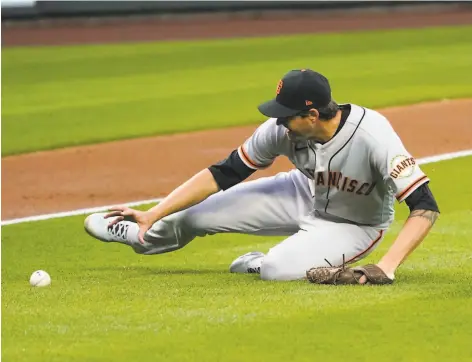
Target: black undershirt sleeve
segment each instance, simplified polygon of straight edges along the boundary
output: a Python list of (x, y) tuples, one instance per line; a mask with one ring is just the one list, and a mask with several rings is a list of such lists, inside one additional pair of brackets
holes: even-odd
[(405, 201), (409, 208), (411, 212), (415, 210), (429, 210), (439, 212), (438, 206), (427, 183), (425, 183), (419, 187), (405, 199)]
[(247, 178), (257, 170), (248, 167), (241, 159), (236, 149), (226, 159), (219, 162), (213, 165), (208, 168), (212, 174), (216, 182), (221, 190), (225, 190), (241, 182)]

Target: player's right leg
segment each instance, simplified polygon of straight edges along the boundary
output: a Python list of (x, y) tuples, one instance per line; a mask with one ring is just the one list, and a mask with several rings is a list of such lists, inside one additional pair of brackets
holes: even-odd
[(129, 222), (119, 222), (113, 227), (108, 227), (110, 219), (103, 219), (104, 213), (91, 215), (87, 219), (85, 227), (88, 233), (100, 240), (120, 242), (131, 246), (137, 253), (149, 255), (169, 252), (182, 248), (196, 237), (221, 233), (239, 233), (261, 235), (292, 235), (299, 230), (299, 220), (312, 209), (312, 198), (308, 185), (308, 179), (296, 169), (290, 172), (239, 184), (227, 190), (213, 195), (199, 204), (164, 218), (155, 223), (145, 235), (145, 242), (142, 246), (137, 239), (138, 228), (136, 224)]

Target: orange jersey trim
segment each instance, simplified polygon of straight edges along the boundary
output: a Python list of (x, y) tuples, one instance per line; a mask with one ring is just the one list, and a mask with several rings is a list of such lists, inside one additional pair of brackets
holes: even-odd
[(428, 177), (425, 175), (416, 180), (402, 192), (400, 194), (396, 195), (396, 197), (398, 201), (402, 201), (405, 195), (407, 195), (415, 186), (419, 186), (419, 184), (428, 180)]
[(249, 167), (257, 169), (262, 169), (267, 167), (271, 165), (270, 164), (266, 166), (257, 165), (247, 154), (247, 153), (244, 148), (244, 144), (239, 147), (240, 152), (239, 153), (242, 159)]

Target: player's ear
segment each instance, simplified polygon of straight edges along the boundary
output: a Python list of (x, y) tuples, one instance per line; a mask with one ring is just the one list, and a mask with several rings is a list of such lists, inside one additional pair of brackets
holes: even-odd
[(316, 118), (316, 120), (319, 120), (319, 111), (317, 109), (313, 108), (312, 107), (309, 111), (311, 117)]

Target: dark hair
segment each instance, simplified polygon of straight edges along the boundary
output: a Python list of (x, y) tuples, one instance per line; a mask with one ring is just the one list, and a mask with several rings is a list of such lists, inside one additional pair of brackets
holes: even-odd
[[(316, 108), (318, 111), (320, 120), (325, 121), (329, 120), (335, 117), (338, 110), (340, 109), (338, 104), (333, 100), (327, 105), (322, 107)], [(297, 114), (297, 116), (306, 117), (310, 115), (310, 111), (306, 110), (301, 112)]]
[(326, 106), (325, 106), (318, 108), (317, 109), (319, 113), (320, 120), (329, 120), (335, 117), (339, 109), (340, 109), (338, 104), (333, 100)]

